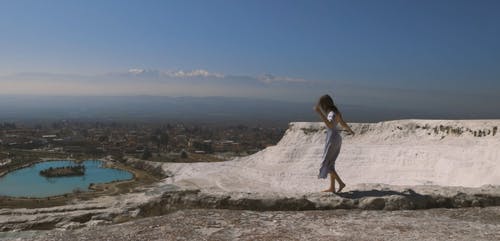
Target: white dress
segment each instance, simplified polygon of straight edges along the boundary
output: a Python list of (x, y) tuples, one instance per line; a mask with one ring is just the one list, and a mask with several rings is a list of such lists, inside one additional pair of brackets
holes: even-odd
[[(329, 172), (335, 171), (335, 162), (340, 152), (341, 145), (342, 143), (342, 139), (335, 125), (332, 129), (327, 127), (327, 133), (325, 146), (318, 178), (326, 178)], [(330, 111), (327, 116), (328, 121), (333, 121), (335, 118), (335, 113), (332, 111)]]

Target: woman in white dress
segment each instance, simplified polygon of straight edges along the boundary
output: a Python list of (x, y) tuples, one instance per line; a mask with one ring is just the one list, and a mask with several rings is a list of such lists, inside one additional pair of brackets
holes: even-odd
[[(327, 178), (327, 175), (330, 174), (330, 187), (322, 192), (341, 192), (345, 185), (345, 184), (335, 170), (335, 162), (340, 152), (342, 141), (342, 139), (337, 128), (337, 124), (339, 124), (351, 134), (354, 135), (352, 130), (343, 119), (340, 112), (329, 95), (322, 95), (314, 108), (314, 109), (318, 114), (327, 127), (327, 133), (325, 146), (318, 178)], [(335, 190), (335, 180), (339, 183), (339, 187), (338, 191)]]

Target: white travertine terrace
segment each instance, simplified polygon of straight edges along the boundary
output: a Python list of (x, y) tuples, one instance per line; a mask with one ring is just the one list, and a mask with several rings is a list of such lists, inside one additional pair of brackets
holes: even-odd
[[(348, 186), (345, 190), (353, 189), (357, 184), (376, 183), (395, 185), (426, 185), (479, 187), (483, 185), (500, 185), (500, 130), (500, 120), (397, 120), (377, 123), (353, 123), (352, 128), (357, 133), (354, 137), (343, 135), (342, 149), (336, 163), (337, 170)], [(217, 163), (196, 163), (192, 164), (172, 163), (164, 164), (163, 168), (172, 172), (175, 176), (166, 182), (186, 187), (199, 188), (206, 191), (236, 192), (273, 194), (298, 194), (316, 192), (327, 187), (328, 181), (317, 177), (325, 140), (325, 131), (323, 123), (293, 122), (277, 145), (269, 147), (255, 154), (230, 161)]]

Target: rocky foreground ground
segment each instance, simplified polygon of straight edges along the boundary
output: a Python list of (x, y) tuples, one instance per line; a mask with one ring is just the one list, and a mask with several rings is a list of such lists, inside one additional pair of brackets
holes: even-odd
[(181, 210), (160, 216), (140, 219), (118, 224), (89, 227), (73, 230), (27, 231), (6, 233), (0, 234), (3, 240), (120, 240), (277, 240), (500, 240), (500, 207), (487, 207), (485, 208), (437, 209), (409, 211), (339, 210), (307, 211), (271, 211), (267, 212), (232, 210), (196, 209)]
[(102, 197), (86, 201), (74, 201), (74, 203), (56, 207), (28, 209), (0, 209), (0, 231), (35, 230), (62, 229), (70, 229), (115, 224), (138, 219), (165, 215), (179, 210), (204, 209), (261, 211), (318, 211), (344, 209), (349, 210), (382, 210), (386, 211), (449, 208), (461, 209), (475, 207), (500, 207), (500, 186), (484, 186), (480, 188), (421, 186), (412, 187), (380, 185), (359, 185), (353, 190), (339, 194), (325, 193), (311, 193), (303, 195), (287, 196), (252, 193), (206, 192), (197, 189), (187, 190), (168, 184), (146, 188), (142, 191), (109, 197)]

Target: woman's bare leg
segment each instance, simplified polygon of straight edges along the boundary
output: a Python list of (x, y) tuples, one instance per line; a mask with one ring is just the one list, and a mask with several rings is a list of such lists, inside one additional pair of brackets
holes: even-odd
[(334, 172), (330, 172), (330, 187), (327, 189), (322, 191), (325, 192), (335, 192), (335, 182), (336, 176)]
[[(340, 177), (336, 172), (337, 171), (333, 171), (330, 173), (331, 177), (334, 176), (334, 180), (338, 180), (337, 181), (339, 184), (339, 188), (337, 192), (340, 193), (345, 186), (346, 186), (344, 182), (342, 181)], [(331, 186), (334, 187), (334, 186), (335, 185)]]

